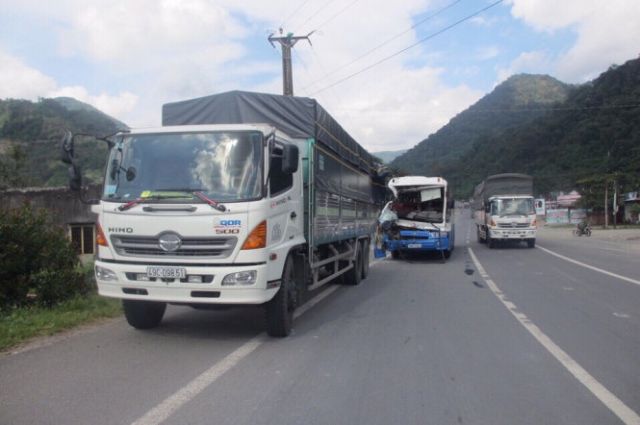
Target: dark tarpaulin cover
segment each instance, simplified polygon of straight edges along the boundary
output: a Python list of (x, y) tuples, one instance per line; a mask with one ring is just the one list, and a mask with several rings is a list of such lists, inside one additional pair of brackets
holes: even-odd
[(530, 175), (511, 173), (503, 174), (490, 176), (483, 182), (481, 187), (479, 187), (482, 197), (485, 202), (492, 196), (501, 195), (533, 195), (533, 179)]
[(165, 104), (162, 108), (162, 125), (239, 124), (256, 124), (263, 123), (272, 125), (294, 138), (314, 138), (316, 142), (327, 147), (336, 154), (358, 168), (371, 175), (374, 171), (373, 157), (352, 138), (315, 99), (308, 98), (239, 91), (231, 91), (199, 98)]

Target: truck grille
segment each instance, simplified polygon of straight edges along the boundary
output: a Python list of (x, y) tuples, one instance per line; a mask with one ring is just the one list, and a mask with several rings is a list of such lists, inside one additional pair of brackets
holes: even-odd
[(217, 258), (221, 259), (230, 256), (237, 242), (237, 237), (190, 237), (182, 238), (181, 246), (175, 251), (171, 252), (167, 252), (160, 248), (159, 244), (159, 240), (157, 236), (146, 237), (140, 236), (130, 236), (112, 235), (111, 241), (117, 253), (124, 256), (145, 256), (168, 257), (187, 257), (196, 258), (200, 257)]
[(527, 228), (529, 227), (529, 223), (498, 223), (497, 226), (499, 228)]

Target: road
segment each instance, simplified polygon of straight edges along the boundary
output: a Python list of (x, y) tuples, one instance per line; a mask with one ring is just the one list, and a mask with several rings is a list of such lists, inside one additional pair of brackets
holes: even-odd
[(446, 264), (435, 258), (386, 259), (373, 264), (369, 278), (357, 287), (331, 286), (321, 289), (296, 318), (294, 333), (288, 339), (269, 339), (263, 335), (262, 312), (254, 308), (204, 312), (171, 305), (161, 327), (152, 331), (138, 332), (119, 319), (44, 346), (0, 357), (0, 424), (308, 424), (640, 424), (640, 271), (637, 255), (613, 242), (598, 247), (588, 239), (539, 238), (537, 249), (514, 247), (491, 250), (477, 243), (467, 213), (458, 215), (456, 249)]

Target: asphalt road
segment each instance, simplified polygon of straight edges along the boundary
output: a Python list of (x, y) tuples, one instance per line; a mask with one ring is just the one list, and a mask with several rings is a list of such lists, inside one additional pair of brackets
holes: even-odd
[[(375, 263), (367, 280), (357, 287), (328, 286), (299, 314), (293, 335), (285, 340), (269, 339), (262, 334), (262, 312), (256, 309), (233, 309), (222, 311), (200, 311), (171, 306), (160, 328), (141, 333), (120, 319), (50, 344), (0, 358), (0, 424), (137, 424), (162, 422), (168, 424), (304, 424), (640, 424), (640, 270), (637, 256), (612, 242), (604, 250), (587, 240), (538, 239), (539, 248), (512, 247), (490, 250), (476, 242), (467, 214), (463, 212), (457, 222), (457, 248), (445, 265), (437, 258), (388, 259)], [(601, 270), (595, 270), (553, 255), (543, 248)], [(623, 280), (606, 271), (629, 278)]]

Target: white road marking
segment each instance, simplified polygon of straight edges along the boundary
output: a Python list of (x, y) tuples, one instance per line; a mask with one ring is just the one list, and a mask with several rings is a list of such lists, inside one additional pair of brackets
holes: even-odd
[[(141, 417), (132, 423), (132, 425), (153, 425), (161, 423), (167, 419), (181, 407), (194, 398), (212, 384), (225, 373), (234, 367), (242, 360), (248, 356), (269, 339), (262, 333), (248, 341), (188, 383), (172, 395), (161, 402)], [(298, 318), (321, 301), (341, 287), (334, 284), (307, 302), (294, 312), (294, 318)], [(374, 267), (383, 260), (377, 260), (370, 263), (370, 267)]]
[(505, 295), (490, 277), (480, 263), (474, 253), (471, 247), (468, 247), (470, 255), (479, 273), (485, 281), (490, 289), (502, 303), (526, 330), (530, 332), (537, 341), (551, 354), (581, 383), (622, 421), (626, 425), (640, 425), (640, 416), (600, 383), (572, 358), (536, 326), (524, 313), (520, 312), (516, 305), (507, 299)]
[(628, 277), (616, 274), (608, 271), (573, 259), (562, 255), (538, 245), (537, 245), (539, 249), (564, 260), (581, 266), (604, 274), (613, 277), (638, 285), (640, 285), (640, 280), (633, 279)]
[(612, 314), (616, 317), (621, 318), (626, 318), (624, 319), (630, 318), (630, 315), (629, 315), (625, 313), (619, 313), (615, 312)]

